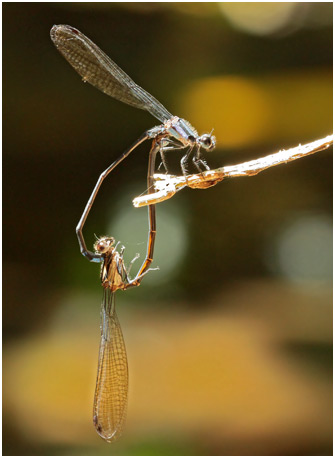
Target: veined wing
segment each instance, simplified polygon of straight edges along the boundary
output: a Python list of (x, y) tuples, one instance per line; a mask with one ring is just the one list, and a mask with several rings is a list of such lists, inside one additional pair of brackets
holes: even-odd
[(88, 82), (100, 90), (108, 95), (134, 107), (146, 110), (160, 121), (163, 122), (171, 118), (172, 116), (159, 101), (146, 91), (139, 86), (93, 42), (78, 30), (68, 25), (54, 25), (50, 31), (51, 38), (57, 48), (74, 69), (82, 76), (83, 80)]
[(115, 294), (108, 289), (104, 289), (101, 313), (101, 337), (96, 385), (94, 400), (93, 422), (98, 433), (101, 437), (110, 442), (117, 438), (122, 431), (126, 416), (128, 393), (128, 368), (126, 350), (120, 325), (116, 314), (115, 305)]

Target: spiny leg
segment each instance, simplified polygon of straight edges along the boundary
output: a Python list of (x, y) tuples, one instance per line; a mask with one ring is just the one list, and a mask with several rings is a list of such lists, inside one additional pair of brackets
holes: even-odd
[(205, 160), (203, 159), (202, 158), (200, 147), (197, 147), (196, 154), (193, 156), (192, 161), (199, 172), (199, 173), (203, 174), (203, 171), (200, 166), (201, 164), (206, 170), (210, 170), (210, 168), (207, 164)]
[(168, 173), (168, 169), (167, 165), (166, 154), (167, 151), (173, 151), (185, 149), (186, 147), (185, 145), (181, 145), (176, 143), (177, 142), (170, 141), (166, 143), (170, 146), (161, 146), (160, 151), (159, 149), (161, 160), (161, 162), (158, 168), (158, 171), (162, 165), (163, 165), (165, 169), (165, 173)]
[(183, 175), (186, 176), (187, 174), (187, 170), (186, 168), (188, 160), (193, 150), (193, 149), (192, 145), (187, 152), (182, 158), (180, 162), (181, 167)]
[(138, 252), (135, 256), (130, 262), (127, 268), (126, 267), (126, 272), (128, 276), (130, 275), (130, 271), (134, 263), (140, 256), (140, 255)]
[(161, 161), (160, 165), (159, 163), (158, 171), (162, 165), (163, 165), (166, 175), (168, 172), (167, 161), (166, 159), (165, 152), (167, 149), (171, 149), (167, 146), (164, 146), (165, 143), (168, 144), (168, 141), (164, 139), (161, 142), (159, 149), (159, 150)]
[(114, 247), (114, 251), (116, 251), (118, 246), (121, 242), (119, 240)]

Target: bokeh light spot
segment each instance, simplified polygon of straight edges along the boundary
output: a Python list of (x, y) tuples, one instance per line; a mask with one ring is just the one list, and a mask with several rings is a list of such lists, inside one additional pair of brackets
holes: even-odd
[(238, 29), (257, 35), (265, 35), (270, 34), (282, 29), (290, 23), (297, 7), (297, 2), (221, 2), (219, 4), (221, 10), (228, 20)]
[(274, 257), (271, 261), (272, 265), (276, 272), (282, 275), (294, 283), (297, 283), (314, 286), (331, 282), (332, 276), (332, 223), (328, 215), (316, 214), (314, 215), (305, 215), (294, 218), (284, 227), (279, 231), (275, 245)]
[(211, 128), (208, 124), (209, 112), (205, 109), (209, 105), (211, 118), (216, 121), (215, 129), (214, 133), (217, 137), (218, 145), (222, 147), (239, 147), (256, 142), (263, 138), (265, 132), (271, 124), (271, 107), (266, 94), (258, 84), (251, 80), (237, 76), (227, 76), (219, 78), (210, 78), (195, 82), (190, 87), (186, 92), (184, 101), (185, 109), (190, 110), (192, 124), (196, 125), (201, 133)]

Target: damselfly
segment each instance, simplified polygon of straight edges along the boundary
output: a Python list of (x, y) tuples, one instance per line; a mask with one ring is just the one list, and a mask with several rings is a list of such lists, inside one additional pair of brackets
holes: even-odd
[(125, 290), (131, 287), (138, 286), (141, 280), (148, 270), (143, 273), (138, 273), (132, 281), (129, 276), (131, 265), (138, 256), (135, 257), (128, 268), (125, 267), (123, 256), (124, 246), (119, 253), (113, 237), (103, 237), (98, 239), (94, 246), (97, 255), (102, 256), (101, 277), (101, 283), (103, 287), (103, 297), (101, 307), (101, 338), (100, 342), (97, 377), (94, 400), (93, 423), (99, 435), (109, 442), (119, 437), (122, 431), (126, 416), (128, 393), (128, 368), (126, 350), (121, 329), (116, 312), (115, 303), (115, 292), (119, 289)]
[[(162, 162), (166, 170), (165, 152), (172, 150), (187, 150), (181, 160), (181, 168), (185, 175), (187, 162), (193, 152), (193, 163), (201, 173), (201, 166), (209, 170), (206, 163), (201, 158), (201, 148), (212, 150), (215, 146), (216, 141), (214, 136), (208, 133), (200, 136), (188, 121), (173, 115), (157, 100), (150, 94), (139, 86), (96, 45), (88, 38), (78, 30), (68, 25), (54, 25), (51, 30), (51, 38), (59, 51), (71, 65), (80, 75), (84, 82), (88, 82), (103, 92), (127, 104), (147, 111), (163, 123), (144, 132), (134, 144), (129, 148), (112, 164), (101, 174), (77, 227), (77, 235), (82, 253), (90, 260), (95, 261), (95, 255), (87, 250), (82, 234), (83, 226), (100, 187), (107, 175), (140, 144), (148, 139), (152, 139), (154, 144), (158, 146)], [(148, 162), (155, 161), (150, 156)], [(150, 154), (153, 154), (153, 147)]]

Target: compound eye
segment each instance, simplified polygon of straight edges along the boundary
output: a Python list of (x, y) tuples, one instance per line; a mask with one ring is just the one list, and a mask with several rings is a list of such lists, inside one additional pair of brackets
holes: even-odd
[(106, 243), (107, 242), (102, 241), (98, 241), (95, 245), (95, 250), (100, 253), (105, 253), (108, 247)]
[(201, 137), (203, 147), (207, 149), (207, 150), (211, 150), (215, 147), (216, 143), (216, 138), (212, 135), (206, 134)]
[(201, 139), (202, 145), (206, 148), (208, 149), (212, 147), (212, 141), (210, 136), (208, 135), (203, 135)]

